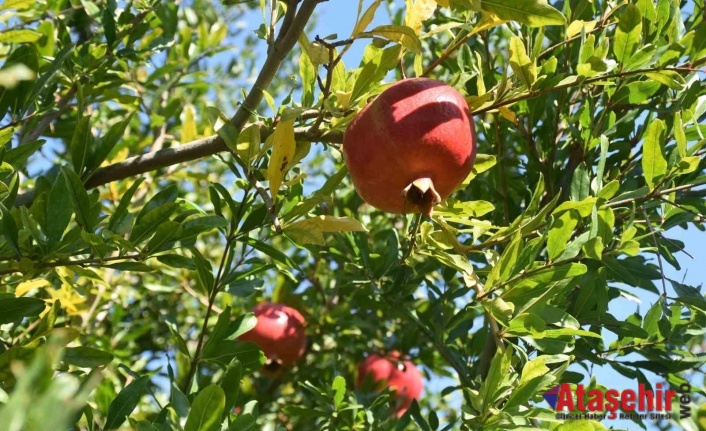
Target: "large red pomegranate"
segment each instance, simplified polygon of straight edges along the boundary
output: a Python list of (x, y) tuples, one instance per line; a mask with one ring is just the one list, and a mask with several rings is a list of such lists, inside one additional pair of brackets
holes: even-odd
[(424, 78), (413, 78), (400, 81), (385, 89), (373, 102), (366, 106), (348, 126), (344, 136), (343, 151), (355, 189), (367, 203), (379, 209), (393, 213), (423, 212), (430, 217), (434, 205), (450, 195), (454, 190), (469, 174), (475, 161), (477, 140), (470, 111), (464, 97), (452, 87), (435, 80)]
[(307, 341), (305, 331), (306, 321), (300, 312), (293, 308), (285, 305), (266, 302), (255, 307), (253, 312), (257, 319), (257, 323), (253, 329), (238, 338), (242, 341), (247, 341), (255, 343), (261, 348), (268, 360), (267, 368), (292, 367), (305, 352)]
[(372, 354), (358, 364), (357, 388), (363, 388), (367, 379), (375, 384), (378, 389), (387, 387), (396, 392), (396, 405), (393, 411), (398, 417), (402, 416), (411, 405), (413, 401), (421, 396), (423, 388), (423, 379), (420, 371), (411, 361), (403, 359), (399, 352), (394, 351), (383, 355), (377, 354)]

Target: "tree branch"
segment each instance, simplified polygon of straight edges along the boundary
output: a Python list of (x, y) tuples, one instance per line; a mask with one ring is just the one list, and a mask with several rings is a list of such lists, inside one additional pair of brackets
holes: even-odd
[[(140, 175), (151, 171), (202, 158), (221, 152), (229, 151), (223, 139), (216, 134), (175, 147), (167, 148), (155, 152), (132, 157), (120, 162), (98, 169), (88, 180), (85, 184), (87, 190), (115, 181)], [(311, 133), (309, 127), (300, 127), (295, 129), (295, 137), (297, 141), (310, 141), (334, 143), (341, 143), (343, 139), (343, 133), (336, 131), (323, 131), (319, 133)], [(17, 196), (15, 206), (29, 206), (34, 198), (33, 190)], [(267, 128), (264, 124), (260, 124), (261, 135), (263, 142), (274, 130)]]
[(32, 142), (39, 138), (50, 124), (63, 113), (68, 104), (74, 97), (77, 91), (77, 86), (73, 85), (65, 95), (61, 97), (57, 103), (57, 108), (54, 112), (46, 114), (34, 128), (21, 138), (21, 144)]

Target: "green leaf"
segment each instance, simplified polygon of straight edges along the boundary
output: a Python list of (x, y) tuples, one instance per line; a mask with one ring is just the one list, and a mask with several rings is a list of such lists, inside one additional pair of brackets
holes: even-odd
[(35, 5), (36, 0), (5, 0), (0, 6), (0, 11), (11, 9), (21, 10), (28, 9)]
[(102, 428), (106, 431), (119, 428), (131, 412), (135, 409), (147, 388), (150, 379), (146, 376), (142, 376), (129, 384), (123, 388), (110, 404), (108, 411), (105, 426)]
[(645, 73), (646, 77), (658, 82), (674, 90), (682, 90), (686, 83), (683, 77), (679, 73), (672, 71), (661, 71), (659, 72), (649, 72)]
[(166, 315), (164, 320), (166, 325), (173, 337), (176, 341), (175, 343), (178, 350), (187, 357), (191, 356), (190, 355), (187, 344), (179, 332), (179, 330), (176, 322), (174, 316)]
[(196, 397), (192, 403), (191, 409), (183, 431), (215, 431), (220, 429), (221, 418), (225, 404), (225, 395), (224, 391), (221, 387), (212, 384), (203, 389)]
[(144, 180), (144, 177), (139, 177), (122, 196), (116, 209), (110, 217), (107, 228), (112, 231), (115, 231), (116, 227), (120, 225), (126, 218), (128, 214), (128, 208), (135, 193)]
[[(236, 417), (236, 418), (231, 424), (228, 431), (246, 431), (252, 429), (256, 422), (256, 418), (250, 413), (242, 413)], [(287, 407), (293, 407), (292, 405)], [(280, 429), (275, 430), (280, 431)]]
[(224, 389), (225, 395), (225, 405), (223, 415), (226, 418), (234, 406), (238, 397), (242, 375), (242, 366), (238, 360), (234, 358), (228, 366), (222, 379), (219, 385)]
[[(356, 37), (359, 33), (363, 32), (372, 21), (374, 17), (376, 11), (380, 4), (382, 0), (374, 0), (373, 2), (360, 17), (355, 26), (351, 34), (351, 38)], [(359, 5), (359, 7), (362, 6), (362, 1)]]
[(0, 147), (4, 146), (5, 144), (11, 140), (13, 136), (16, 129), (13, 127), (6, 127), (0, 129)]
[(530, 380), (547, 374), (550, 370), (546, 365), (546, 356), (540, 356), (525, 364), (522, 370), (520, 380), (520, 384), (525, 383)]
[(243, 373), (248, 374), (260, 369), (267, 359), (259, 347), (259, 346), (253, 343), (230, 340), (225, 340), (207, 355), (204, 353), (203, 359), (212, 362), (219, 364), (225, 368), (235, 357), (242, 365), (243, 369)]
[(170, 220), (158, 226), (154, 234), (143, 249), (142, 252), (146, 255), (153, 254), (164, 250), (164, 246), (181, 236), (183, 229), (180, 223)]
[(654, 119), (649, 125), (646, 132), (643, 147), (642, 167), (646, 182), (650, 189), (654, 189), (667, 172), (667, 162), (664, 155), (665, 125), (660, 119)]
[(570, 196), (572, 201), (581, 201), (589, 196), (590, 190), (590, 181), (588, 168), (587, 168), (585, 163), (581, 163), (574, 172), (572, 179)]
[(208, 352), (210, 348), (214, 347), (217, 348), (219, 343), (223, 341), (230, 333), (229, 328), (231, 309), (228, 305), (219, 316), (215, 326), (209, 335), (208, 340), (204, 346), (203, 351)]
[(298, 221), (289, 225), (284, 228), (284, 232), (292, 238), (296, 242), (303, 245), (310, 244), (325, 245), (325, 242), (323, 233), (342, 232), (367, 232), (367, 230), (358, 220), (348, 217), (320, 216), (315, 217)]
[(660, 89), (661, 84), (656, 81), (649, 80), (645, 81), (632, 82), (620, 88), (613, 96), (613, 104), (617, 105), (629, 103), (630, 104), (640, 104), (651, 99), (650, 98)]
[(70, 148), (71, 158), (74, 170), (78, 174), (82, 173), (88, 158), (88, 153), (93, 146), (93, 136), (91, 132), (90, 119), (91, 119), (90, 115), (84, 116), (76, 123), (76, 125), (70, 144)]
[(129, 239), (136, 245), (147, 239), (150, 235), (156, 231), (158, 227), (167, 222), (172, 214), (180, 206), (176, 203), (168, 203), (156, 208), (145, 215), (142, 219), (137, 222), (130, 235)]
[(414, 30), (407, 26), (389, 25), (381, 25), (367, 32), (360, 33), (357, 37), (361, 38), (368, 37), (378, 36), (400, 43), (408, 49), (416, 54), (421, 55), (422, 52), (421, 43)]
[(42, 299), (26, 297), (5, 297), (0, 299), (0, 324), (4, 324), (11, 323), (22, 318), (36, 316), (44, 310), (46, 305)]
[(36, 31), (29, 29), (20, 29), (16, 30), (7, 30), (0, 33), (0, 43), (30, 43), (35, 42), (41, 38), (42, 34)]
[(378, 54), (369, 59), (363, 66), (355, 81), (351, 95), (351, 101), (355, 101), (369, 90), (372, 85), (378, 78), (377, 72), (381, 63), (382, 53), (378, 51)]
[(526, 49), (521, 39), (515, 36), (510, 39), (510, 64), (516, 76), (519, 76), (524, 85), (528, 88), (531, 88), (532, 84), (535, 82), (537, 74), (537, 69), (535, 64), (527, 54)]
[(109, 47), (113, 45), (115, 41), (116, 37), (116, 24), (115, 20), (116, 0), (107, 0), (105, 5), (103, 9), (102, 20), (106, 41)]
[(86, 168), (87, 172), (91, 173), (100, 166), (123, 136), (126, 129), (136, 112), (131, 112), (124, 120), (114, 124), (109, 128), (108, 132), (97, 141), (92, 147), (87, 159)]
[(648, 311), (645, 315), (643, 321), (643, 328), (649, 335), (654, 336), (659, 335), (659, 321), (662, 316), (662, 309), (663, 305), (661, 301), (657, 301)]
[(546, 324), (541, 317), (527, 313), (523, 313), (512, 319), (506, 331), (507, 334), (517, 336), (531, 335), (537, 338), (541, 338), (543, 333), (546, 328)]
[[(28, 104), (32, 103), (45, 87), (49, 87), (54, 81), (65, 61), (70, 57), (73, 52), (75, 45), (71, 43), (69, 43), (56, 54), (48, 70), (45, 71), (34, 84), (32, 91), (28, 100)], [(29, 106), (25, 104), (25, 109), (29, 109)]]
[(578, 215), (576, 211), (565, 211), (558, 217), (553, 222), (549, 231), (547, 241), (547, 249), (550, 260), (554, 260), (563, 253), (579, 221)]
[(546, 0), (480, 0), (481, 9), (493, 13), (503, 20), (513, 20), (532, 27), (538, 27), (550, 25), (565, 25), (566, 19), (562, 13), (548, 4)]
[(706, 299), (702, 293), (697, 288), (680, 283), (670, 279), (670, 281), (677, 295), (678, 301), (684, 304), (695, 307), (705, 313), (706, 313)]
[(173, 381), (170, 386), (170, 399), (169, 401), (171, 406), (180, 418), (185, 418), (188, 416), (190, 409), (190, 405), (189, 401), (187, 397), (178, 387)]
[(334, 407), (338, 407), (342, 402), (346, 392), (346, 383), (345, 378), (339, 375), (335, 377), (331, 387), (334, 392)]
[(57, 176), (53, 185), (48, 193), (48, 197), (46, 205), (46, 225), (44, 228), (47, 238), (48, 248), (51, 252), (61, 239), (69, 223), (73, 213), (71, 205), (65, 205), (70, 199), (67, 184), (63, 177)]
[(107, 365), (112, 361), (114, 356), (110, 353), (94, 348), (86, 346), (79, 346), (77, 347), (69, 347), (64, 350), (63, 361), (69, 364), (84, 368), (94, 368)]
[(623, 63), (627, 61), (635, 50), (640, 40), (642, 29), (642, 18), (639, 8), (633, 4), (629, 3), (619, 19), (614, 38), (613, 47), (614, 54), (619, 62)]
[(201, 253), (196, 249), (192, 247), (191, 251), (193, 258), (197, 271), (197, 278), (200, 283), (201, 287), (207, 292), (211, 292), (214, 287), (215, 280), (212, 267), (209, 261), (205, 259)]
[[(675, 113), (673, 131), (674, 129), (674, 136), (677, 146), (678, 153), (681, 158), (686, 157), (687, 145), (686, 135), (684, 131), (681, 112)], [(0, 142), (2, 141), (0, 138)]]
[(43, 146), (46, 141), (44, 140), (38, 140), (33, 142), (24, 144), (12, 149), (8, 150), (5, 155), (4, 162), (8, 163), (16, 169), (23, 169), (29, 157), (35, 153)]
[(69, 190), (70, 201), (73, 207), (76, 217), (76, 221), (82, 228), (88, 232), (92, 232), (94, 227), (95, 222), (88, 194), (81, 180), (76, 173), (65, 166), (61, 166), (61, 170)]
[(571, 278), (584, 274), (588, 270), (585, 265), (577, 263), (567, 263), (544, 268), (534, 271), (529, 275), (515, 283), (504, 292), (501, 296), (505, 301), (520, 303), (524, 303), (526, 297), (534, 297), (534, 291), (541, 288), (545, 289), (552, 283)]
[(597, 198), (593, 197), (589, 197), (579, 202), (569, 201), (564, 202), (560, 205), (556, 207), (552, 213), (555, 217), (565, 211), (573, 210), (577, 210), (581, 217), (588, 217), (591, 213), (591, 212), (597, 201)]

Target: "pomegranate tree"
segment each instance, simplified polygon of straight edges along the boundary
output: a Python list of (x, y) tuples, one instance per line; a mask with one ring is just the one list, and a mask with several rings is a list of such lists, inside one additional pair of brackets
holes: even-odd
[(393, 213), (422, 212), (430, 217), (434, 206), (453, 192), (470, 173), (476, 156), (476, 136), (470, 111), (464, 97), (452, 87), (435, 80), (424, 78), (413, 78), (400, 81), (388, 87), (371, 103), (365, 107), (349, 125), (344, 136), (343, 151), (354, 186), (362, 199), (376, 208)]

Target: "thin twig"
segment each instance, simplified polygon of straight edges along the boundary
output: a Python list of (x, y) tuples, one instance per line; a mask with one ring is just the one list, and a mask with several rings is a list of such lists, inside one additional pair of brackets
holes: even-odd
[(206, 335), (208, 331), (208, 323), (215, 304), (215, 300), (220, 290), (219, 285), (224, 273), (225, 264), (232, 245), (234, 242), (232, 238), (227, 238), (222, 257), (220, 261), (219, 268), (210, 293), (206, 313), (198, 339), (196, 348), (190, 364), (188, 373), (182, 389), (184, 393), (189, 393), (192, 381), (198, 368)]
[(520, 96), (504, 100), (500, 100), (486, 107), (477, 110), (473, 112), (474, 116), (522, 101), (567, 88), (580, 86), (610, 79), (643, 74), (653, 72), (665, 71), (686, 72), (698, 72), (701, 70), (684, 65), (671, 67), (657, 67), (618, 72), (594, 77), (581, 80), (579, 79), (569, 83), (533, 92), (529, 92)]
[(640, 196), (606, 203), (604, 205), (608, 207), (612, 207), (621, 206), (635, 202), (638, 202), (651, 199), (651, 198), (660, 196), (672, 193), (672, 192), (688, 190), (698, 186), (706, 185), (706, 182), (702, 182), (700, 183), (688, 184), (662, 190), (658, 192), (654, 192), (644, 196)]
[(642, 211), (645, 218), (647, 227), (653, 239), (655, 250), (657, 256), (658, 264), (660, 271), (663, 295), (666, 299), (667, 294), (666, 287), (666, 278), (664, 272), (662, 259), (657, 238), (650, 219), (645, 208), (643, 208)]
[(414, 225), (413, 229), (410, 233), (409, 238), (410, 236), (409, 243), (407, 249), (402, 257), (400, 262), (403, 264), (411, 255), (416, 245), (416, 238), (420, 228), (422, 222), (423, 214), (420, 212), (415, 216), (414, 221)]
[[(139, 254), (129, 254), (131, 255), (104, 257), (106, 258), (89, 258), (77, 260), (59, 260), (38, 264), (32, 269), (45, 269), (66, 266), (80, 266), (101, 265), (108, 262), (122, 260), (138, 260), (143, 256)], [(23, 271), (18, 268), (10, 268), (6, 269), (0, 269), (0, 275), (4, 275), (14, 273), (22, 273)]]

